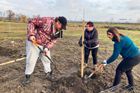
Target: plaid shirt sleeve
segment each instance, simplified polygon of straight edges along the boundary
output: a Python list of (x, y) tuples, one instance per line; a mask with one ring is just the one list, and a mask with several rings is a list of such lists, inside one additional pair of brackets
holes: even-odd
[(29, 23), (27, 27), (27, 37), (29, 41), (30, 36), (35, 36), (35, 27), (33, 23)]

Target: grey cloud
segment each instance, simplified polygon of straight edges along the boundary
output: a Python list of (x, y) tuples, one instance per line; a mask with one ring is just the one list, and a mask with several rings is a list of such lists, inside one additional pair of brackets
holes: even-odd
[[(39, 0), (31, 0), (33, 1), (25, 0), (1, 0), (0, 3), (1, 4), (0, 7), (1, 10), (8, 9), (8, 8), (14, 10), (14, 11), (24, 13), (31, 16), (32, 15), (36, 15), (40, 14), (42, 16), (57, 16), (61, 15), (65, 16), (69, 19), (76, 20), (81, 20), (83, 17), (83, 10), (85, 10), (85, 19), (88, 20), (109, 20), (112, 18), (117, 19), (115, 20), (122, 18), (130, 18), (132, 17), (136, 19), (137, 18), (140, 16), (140, 1), (138, 0), (100, 0)], [(136, 14), (138, 15), (135, 15)]]

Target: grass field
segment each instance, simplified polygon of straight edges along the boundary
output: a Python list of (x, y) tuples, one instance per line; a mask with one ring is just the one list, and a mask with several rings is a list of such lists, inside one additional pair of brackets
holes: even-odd
[[(6, 22), (0, 22), (0, 41), (6, 40), (10, 41), (17, 40), (25, 40), (26, 38), (26, 33), (27, 25), (26, 23), (22, 23)], [(106, 35), (106, 32), (108, 28), (104, 27), (107, 26), (114, 26), (128, 28), (126, 27), (132, 28), (136, 28), (140, 27), (140, 24), (121, 24), (115, 23), (117, 24), (113, 23), (115, 24), (107, 23), (95, 23), (95, 25), (99, 33), (99, 39), (101, 43), (104, 43), (104, 45), (100, 46), (100, 49), (104, 48), (109, 45), (113, 45), (112, 44), (111, 40), (108, 39)], [(80, 37), (82, 33), (83, 30), (82, 23), (73, 23), (72, 22), (68, 23), (68, 25), (67, 29), (64, 33), (64, 36), (69, 37), (69, 36), (72, 37)], [(139, 38), (140, 34), (140, 30), (125, 30), (119, 29), (119, 31), (125, 35), (129, 36), (135, 43), (139, 48), (140, 46)], [(113, 49), (111, 48), (110, 48), (111, 50)]]
[[(6, 22), (0, 22), (0, 41), (5, 40), (18, 40), (20, 39), (25, 40), (26, 38), (26, 33), (27, 25), (26, 23), (22, 23)], [(106, 34), (107, 28), (104, 28), (104, 26), (105, 26), (109, 25), (107, 26), (127, 27), (132, 28), (130, 27), (134, 28), (133, 27), (137, 28), (140, 27), (140, 24), (118, 24), (102, 23), (95, 23), (95, 27), (96, 26), (99, 33), (99, 36), (100, 42), (106, 42), (106, 44), (111, 43), (111, 41), (107, 38)], [(69, 23), (67, 29), (64, 33), (64, 36), (80, 37), (82, 33), (83, 30), (82, 23)], [(129, 36), (136, 44), (137, 45), (140, 47), (139, 37), (140, 35), (140, 31), (138, 30), (124, 30), (120, 29), (119, 31), (125, 35)]]
[(7, 22), (0, 22), (0, 34), (1, 32), (0, 37), (0, 41), (3, 40), (8, 39), (9, 40), (24, 39), (25, 39), (26, 34), (27, 24), (23, 23), (19, 23)]
[[(112, 26), (127, 27), (131, 28), (136, 27), (136, 28), (140, 26), (140, 24), (113, 24), (99, 23), (95, 23), (95, 27), (96, 26), (99, 33), (99, 38), (101, 42), (103, 42), (110, 43), (111, 41), (107, 38), (106, 33), (106, 32), (108, 28), (104, 28), (103, 26), (107, 25)], [(80, 35), (81, 35), (83, 30), (81, 23), (76, 23), (78, 24), (74, 23), (70, 23), (69, 26), (71, 27), (68, 27), (68, 31), (65, 32), (65, 35), (68, 36), (75, 36), (80, 37)], [(137, 45), (140, 47), (139, 37), (140, 35), (140, 31), (138, 30), (125, 30), (119, 29), (119, 31), (125, 35), (129, 36), (136, 44)], [(79, 27), (80, 24), (81, 26)]]

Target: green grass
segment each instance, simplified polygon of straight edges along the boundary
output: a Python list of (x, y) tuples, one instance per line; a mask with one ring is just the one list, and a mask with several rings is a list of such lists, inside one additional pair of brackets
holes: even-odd
[[(22, 23), (6, 22), (0, 22), (0, 41), (3, 40), (11, 40), (26, 39), (26, 33), (27, 25), (26, 23)], [(134, 27), (139, 27), (140, 25), (140, 24), (115, 24), (99, 23), (95, 23), (95, 27), (96, 26), (99, 33), (99, 39), (101, 43), (104, 42), (104, 44), (110, 44), (110, 45), (112, 44), (111, 40), (108, 39), (106, 35), (107, 28), (103, 28), (103, 26), (108, 25), (115, 26), (132, 27), (136, 26)], [(64, 35), (67, 36), (71, 36), (78, 37), (79, 37), (79, 39), (82, 34), (83, 28), (81, 23), (69, 23), (66, 31), (64, 31)], [(139, 36), (140, 38), (140, 31), (126, 30), (118, 30), (125, 35), (129, 36), (136, 44), (137, 45), (140, 47)]]
[(9, 40), (25, 39), (26, 37), (26, 31), (27, 27), (25, 26), (28, 25), (24, 23), (20, 23), (8, 22), (0, 22), (0, 34), (1, 32), (0, 36), (0, 40), (6, 40), (4, 39)]

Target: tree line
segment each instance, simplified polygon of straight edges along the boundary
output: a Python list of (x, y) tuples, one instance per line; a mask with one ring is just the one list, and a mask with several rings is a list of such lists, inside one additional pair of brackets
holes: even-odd
[(11, 10), (7, 10), (3, 12), (1, 10), (0, 13), (0, 21), (4, 21), (13, 22), (19, 22), (26, 23), (29, 18), (29, 17), (26, 16), (26, 15), (19, 13), (21, 14), (18, 14)]

